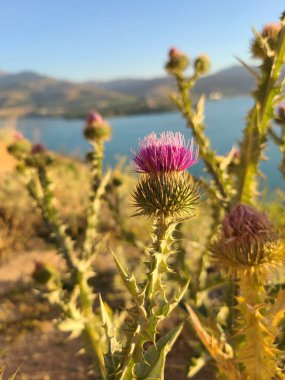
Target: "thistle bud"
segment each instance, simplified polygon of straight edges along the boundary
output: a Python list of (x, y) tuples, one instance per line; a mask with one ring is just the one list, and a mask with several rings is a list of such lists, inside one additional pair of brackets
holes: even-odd
[(219, 236), (213, 240), (210, 249), (215, 260), (220, 266), (232, 271), (249, 270), (251, 273), (260, 271), (260, 274), (264, 274), (270, 266), (274, 266), (284, 262), (283, 245), (277, 235), (274, 231), (272, 226), (265, 214), (258, 211), (254, 208), (246, 205), (238, 204), (224, 218)]
[(210, 61), (208, 57), (206, 55), (202, 54), (195, 60), (194, 65), (195, 70), (197, 74), (202, 75), (204, 75), (208, 73), (210, 68)]
[(110, 138), (111, 132), (111, 128), (109, 124), (104, 120), (103, 119), (100, 114), (96, 113), (92, 113), (87, 117), (86, 121), (86, 125), (84, 131), (83, 131), (85, 138), (91, 142), (101, 142)]
[[(269, 23), (264, 26), (262, 31), (260, 35), (260, 37), (267, 46), (273, 51), (276, 49), (278, 41), (278, 36), (281, 29), (281, 24), (279, 23)], [(258, 58), (264, 59), (268, 57), (267, 53), (264, 46), (262, 46), (262, 41), (259, 41), (257, 37), (252, 41), (251, 50), (253, 57)]]
[(283, 104), (279, 106), (278, 111), (278, 119), (282, 124), (285, 123), (285, 104)]
[(170, 74), (174, 75), (178, 75), (180, 74), (188, 68), (189, 64), (190, 64), (189, 59), (184, 53), (180, 51), (176, 48), (171, 48), (169, 51), (169, 59), (165, 66), (166, 71)]
[(32, 278), (37, 282), (42, 285), (46, 284), (50, 281), (54, 274), (54, 271), (52, 267), (45, 263), (40, 261), (36, 261), (35, 264), (34, 270), (32, 274)]
[(21, 161), (25, 159), (30, 152), (31, 150), (31, 144), (28, 140), (24, 138), (22, 134), (18, 133), (15, 133), (14, 138), (14, 142), (10, 144), (7, 148), (8, 152), (16, 158), (16, 159)]
[(44, 145), (39, 143), (37, 143), (33, 145), (31, 149), (31, 153), (32, 155), (37, 154), (41, 154), (46, 152), (46, 149)]
[(30, 167), (38, 168), (52, 165), (54, 163), (54, 159), (53, 158), (47, 150), (45, 146), (43, 144), (37, 143), (33, 145), (32, 146), (30, 152), (30, 153), (25, 160), (25, 164)]

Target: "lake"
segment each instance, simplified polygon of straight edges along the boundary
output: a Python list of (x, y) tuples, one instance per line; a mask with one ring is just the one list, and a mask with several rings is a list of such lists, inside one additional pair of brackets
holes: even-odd
[[(106, 144), (106, 155), (105, 164), (114, 166), (119, 156), (131, 157), (131, 149), (138, 148), (138, 140), (153, 131), (160, 132), (169, 130), (182, 132), (187, 139), (191, 137), (190, 130), (185, 127), (185, 121), (177, 112), (168, 113), (115, 117), (108, 119), (113, 128), (113, 136), (111, 141)], [(82, 131), (85, 122), (81, 120), (71, 120), (48, 118), (23, 118), (16, 121), (16, 128), (34, 142), (41, 142), (54, 151), (70, 155), (83, 156), (89, 147), (88, 142), (83, 138)], [(231, 147), (238, 142), (245, 124), (245, 116), (252, 103), (251, 97), (225, 99), (218, 101), (207, 101), (206, 106), (206, 116), (207, 134), (211, 139), (213, 148), (222, 155), (230, 151)], [(280, 160), (280, 154), (278, 148), (270, 141), (266, 153), (267, 161), (262, 162), (261, 168), (268, 179), (268, 186), (264, 180), (261, 187), (266, 185), (270, 188), (283, 187), (284, 184), (277, 168)], [(192, 170), (195, 175), (201, 174), (203, 166), (202, 161)], [(6, 123), (1, 120), (0, 127)]]

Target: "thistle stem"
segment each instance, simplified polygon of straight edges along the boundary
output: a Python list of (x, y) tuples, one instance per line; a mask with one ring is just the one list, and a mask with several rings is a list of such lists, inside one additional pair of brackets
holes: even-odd
[(104, 151), (104, 146), (103, 142), (94, 143), (94, 150), (91, 164), (92, 186), (92, 190), (91, 194), (89, 198), (89, 205), (87, 211), (87, 217), (86, 226), (85, 237), (81, 254), (83, 258), (87, 258), (91, 256), (94, 250), (94, 247), (97, 242), (96, 239), (97, 234), (98, 216), (97, 203), (98, 195), (98, 191), (102, 178), (103, 163)]
[(40, 208), (43, 217), (49, 228), (54, 235), (56, 239), (65, 260), (69, 268), (73, 271), (76, 267), (76, 261), (74, 253), (74, 245), (70, 237), (66, 233), (66, 229), (64, 225), (60, 222), (59, 218), (58, 213), (54, 205), (54, 196), (52, 188), (52, 183), (47, 174), (45, 168), (39, 167), (37, 170), (38, 177), (41, 187), (42, 197), (35, 189), (36, 186), (32, 186), (31, 182), (28, 183), (28, 189), (31, 194), (36, 201), (39, 208)]
[(273, 59), (268, 57), (264, 62), (262, 67), (263, 73), (258, 85), (257, 90), (254, 94), (256, 99), (256, 103), (249, 113), (247, 125), (243, 134), (243, 141), (241, 144), (241, 149), (240, 174), (238, 178), (237, 191), (237, 202), (248, 203), (252, 203), (257, 189), (256, 178), (258, 171), (258, 165), (265, 146), (266, 136), (273, 114), (274, 98), (281, 93), (281, 85), (277, 83), (282, 69), (285, 51), (285, 27), (283, 18), (282, 22), (283, 26), (279, 36), (279, 42)]
[(144, 350), (143, 345), (147, 340), (155, 343), (156, 337), (156, 330), (160, 321), (167, 317), (167, 315), (161, 315), (160, 310), (155, 310), (161, 306), (161, 310), (167, 303), (163, 282), (163, 275), (170, 270), (166, 262), (168, 256), (172, 253), (171, 246), (173, 242), (172, 234), (176, 224), (169, 221), (163, 216), (155, 217), (153, 224), (153, 231), (152, 236), (153, 242), (150, 251), (150, 257), (148, 265), (149, 270), (143, 292), (144, 294), (143, 304), (140, 308), (144, 311), (136, 322), (136, 326), (133, 334), (128, 343), (128, 348), (126, 354), (126, 360), (123, 366), (122, 374), (131, 373), (131, 369), (136, 363), (143, 359)]
[[(196, 141), (199, 146), (201, 156), (209, 173), (212, 177), (223, 199), (227, 197), (227, 192), (225, 180), (223, 171), (221, 170), (217, 161), (215, 152), (211, 149), (209, 140), (204, 133), (205, 128), (201, 121), (196, 118), (191, 108), (191, 100), (189, 97), (189, 86), (185, 80), (181, 75), (177, 75), (176, 80), (179, 92), (181, 97), (181, 101), (175, 102), (178, 107), (181, 111), (185, 118), (188, 126), (191, 130)], [(191, 84), (192, 88), (194, 84), (198, 78), (193, 78)]]
[(239, 273), (239, 283), (240, 295), (238, 298), (238, 307), (241, 313), (242, 319), (242, 325), (240, 335), (244, 336), (244, 340), (237, 349), (237, 358), (245, 366), (245, 374), (249, 380), (269, 380), (274, 378), (278, 369), (275, 350), (273, 344), (275, 338), (269, 330), (266, 324), (266, 320), (263, 314), (265, 307), (266, 295), (264, 287), (260, 282), (261, 280), (257, 274), (249, 276), (249, 273)]
[(95, 367), (97, 369), (99, 369), (102, 379), (103, 380), (107, 380), (107, 375), (102, 348), (99, 337), (96, 333), (95, 330), (96, 332), (95, 326), (91, 325), (93, 324), (86, 321), (84, 330), (84, 334), (87, 344), (89, 354), (91, 355), (94, 361)]

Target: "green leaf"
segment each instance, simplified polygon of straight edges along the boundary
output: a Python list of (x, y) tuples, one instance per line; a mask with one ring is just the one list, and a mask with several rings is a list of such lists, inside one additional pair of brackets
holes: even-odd
[(120, 351), (121, 347), (119, 343), (116, 338), (114, 324), (111, 320), (104, 302), (103, 301), (100, 294), (99, 293), (100, 308), (101, 312), (102, 324), (104, 328), (106, 333), (106, 337), (109, 344), (109, 353), (112, 354), (117, 351)]
[(135, 278), (133, 274), (131, 276), (126, 273), (119, 260), (113, 251), (111, 249), (111, 252), (114, 258), (117, 269), (122, 279), (124, 284), (131, 294), (135, 299), (139, 297), (140, 293), (140, 289), (139, 289)]
[(167, 334), (160, 338), (156, 345), (152, 345), (147, 351), (144, 356), (145, 362), (141, 363), (136, 363), (134, 367), (133, 374), (133, 378), (139, 380), (164, 380), (164, 371), (165, 367), (166, 357), (169, 351), (170, 351), (182, 330), (184, 324), (182, 323), (173, 329)]

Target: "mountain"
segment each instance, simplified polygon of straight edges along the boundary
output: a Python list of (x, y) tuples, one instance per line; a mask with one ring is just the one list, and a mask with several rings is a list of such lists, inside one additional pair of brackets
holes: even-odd
[[(83, 117), (94, 108), (105, 115), (154, 112), (174, 109), (167, 95), (175, 90), (175, 84), (173, 78), (165, 77), (150, 79), (123, 79), (108, 81), (92, 81), (84, 83), (76, 83), (69, 81), (60, 80), (28, 71), (13, 74), (0, 71), (0, 115), (33, 115), (75, 117)], [(196, 95), (204, 93), (208, 96), (217, 92), (221, 93), (226, 97), (250, 94), (255, 82), (254, 77), (242, 67), (234, 66), (199, 79), (195, 90)]]

